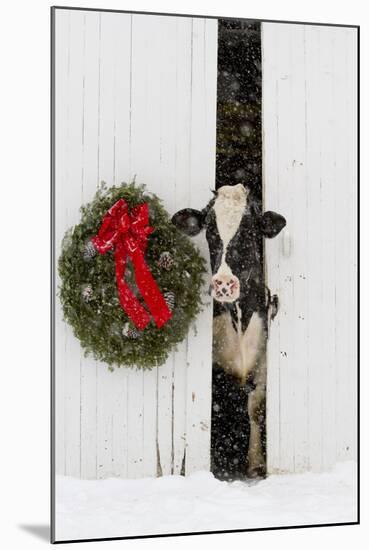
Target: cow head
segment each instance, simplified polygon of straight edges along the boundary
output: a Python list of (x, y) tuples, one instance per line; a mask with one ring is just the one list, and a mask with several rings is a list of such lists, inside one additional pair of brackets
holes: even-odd
[(236, 301), (246, 292), (250, 277), (261, 276), (260, 241), (261, 236), (270, 238), (276, 236), (286, 224), (286, 220), (280, 215), (273, 212), (266, 212), (262, 215), (256, 213), (249, 200), (249, 190), (241, 184), (232, 186), (226, 185), (215, 191), (215, 196), (203, 210), (185, 209), (178, 212), (172, 218), (173, 223), (187, 235), (194, 236), (204, 229), (209, 247), (212, 273), (211, 286), (212, 297), (219, 302), (227, 303)]

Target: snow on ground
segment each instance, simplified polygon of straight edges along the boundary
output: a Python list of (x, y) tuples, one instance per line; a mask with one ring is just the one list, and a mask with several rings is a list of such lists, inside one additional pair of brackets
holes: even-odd
[(270, 476), (264, 480), (250, 483), (243, 481), (228, 482), (216, 480), (210, 472), (198, 472), (187, 477), (175, 476), (129, 480), (112, 478), (106, 480), (90, 481), (58, 476), (56, 482), (56, 540), (128, 536), (150, 534), (175, 533), (294, 525), (331, 523), (356, 521), (356, 465), (351, 462), (338, 464), (332, 472), (317, 474), (310, 473)]

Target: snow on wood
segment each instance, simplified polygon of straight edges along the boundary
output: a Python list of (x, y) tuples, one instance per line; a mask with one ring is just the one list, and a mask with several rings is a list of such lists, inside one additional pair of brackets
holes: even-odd
[[(272, 292), (278, 292), (281, 308), (272, 326), (268, 354), (267, 437), (269, 471), (327, 470), (337, 460), (356, 458), (356, 386), (357, 364), (355, 355), (356, 321), (356, 166), (356, 99), (357, 33), (356, 29), (269, 23), (263, 23), (263, 118), (265, 207), (281, 213), (287, 218), (287, 227), (278, 239), (266, 243), (267, 280)], [(289, 254), (283, 244), (285, 237), (291, 241)]]

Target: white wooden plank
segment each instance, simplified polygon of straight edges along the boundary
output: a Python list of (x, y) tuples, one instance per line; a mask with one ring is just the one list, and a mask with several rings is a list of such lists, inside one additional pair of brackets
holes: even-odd
[(125, 369), (116, 368), (112, 372), (108, 370), (107, 365), (103, 363), (97, 363), (97, 407), (96, 411), (97, 433), (97, 447), (95, 452), (90, 458), (91, 464), (96, 456), (97, 467), (97, 478), (102, 479), (114, 476), (127, 477), (128, 473), (128, 417), (129, 411), (127, 406), (128, 384), (129, 375)]
[[(191, 130), (190, 126), (191, 116), (191, 50), (192, 20), (188, 18), (176, 18), (176, 84), (175, 135), (174, 139), (175, 149), (175, 161), (174, 204), (173, 213), (190, 205), (190, 188), (188, 184), (190, 173), (190, 150)], [(174, 357), (173, 372), (173, 425), (172, 429), (173, 435), (173, 463), (172, 467), (173, 473), (178, 475), (183, 471), (185, 463), (186, 423), (187, 352), (188, 344), (187, 339), (179, 345)]]
[(306, 122), (307, 141), (308, 145), (306, 155), (307, 174), (309, 191), (308, 200), (307, 245), (308, 293), (308, 343), (307, 350), (309, 377), (309, 467), (314, 470), (321, 470), (321, 461), (322, 435), (320, 427), (322, 415), (322, 391), (320, 365), (326, 361), (323, 355), (324, 343), (324, 335), (321, 325), (321, 316), (322, 312), (320, 306), (323, 302), (321, 281), (324, 275), (322, 268), (322, 259), (321, 236), (324, 229), (322, 225), (321, 198), (321, 161), (320, 157), (321, 145), (321, 112), (318, 108), (320, 98), (319, 81), (320, 77), (319, 70), (320, 43), (318, 33), (320, 29), (313, 27), (311, 33), (306, 30), (305, 46), (306, 50), (306, 101), (307, 105)]
[(177, 59), (176, 76), (176, 96), (177, 102), (175, 114), (176, 135), (175, 142), (175, 171), (176, 175), (175, 182), (175, 202), (174, 207), (175, 211), (189, 206), (190, 188), (189, 183), (190, 179), (191, 161), (191, 113), (192, 97), (191, 93), (192, 83), (191, 66), (192, 68), (192, 19), (188, 18), (176, 18), (176, 33), (177, 37), (176, 42)]
[[(98, 477), (103, 478), (128, 472), (128, 437), (123, 429), (128, 422), (126, 404), (128, 388), (128, 374), (118, 369), (111, 373), (105, 364), (98, 364), (97, 391), (97, 459)], [(98, 119), (98, 182), (105, 181), (109, 185), (114, 184), (116, 173), (116, 162), (115, 158), (117, 122), (115, 114), (116, 106), (117, 83), (119, 70), (117, 66), (117, 44), (122, 28), (117, 24), (117, 20), (112, 13), (101, 13), (100, 17), (99, 40), (99, 70), (98, 74), (99, 92)]]
[(86, 479), (96, 479), (97, 473), (97, 457), (96, 453), (97, 443), (97, 371), (98, 365), (93, 359), (89, 358), (81, 357), (81, 380), (80, 403), (81, 425), (81, 478)]
[(342, 45), (340, 64), (337, 59), (337, 68), (339, 92), (335, 97), (335, 104), (341, 115), (336, 118), (337, 129), (336, 134), (337, 145), (336, 172), (336, 181), (345, 182), (349, 193), (345, 203), (336, 201), (336, 273), (336, 352), (335, 356), (336, 372), (336, 391), (337, 413), (336, 419), (337, 443), (336, 453), (340, 460), (356, 458), (356, 417), (357, 413), (356, 396), (357, 373), (355, 367), (357, 363), (356, 346), (357, 321), (356, 317), (357, 305), (356, 287), (357, 269), (356, 261), (357, 239), (356, 219), (357, 183), (356, 163), (357, 135), (356, 119), (357, 109), (357, 33), (347, 28), (345, 32), (345, 39)]
[[(130, 180), (134, 176), (163, 198), (169, 212), (191, 205), (191, 196), (207, 202), (209, 188), (214, 186), (215, 142), (216, 24), (206, 29), (207, 23), (200, 24), (197, 42), (202, 49), (201, 60), (196, 60), (196, 73), (191, 72), (193, 56), (192, 19), (100, 13), (59, 11), (63, 42), (61, 46), (59, 71), (62, 96), (59, 111), (58, 150), (62, 164), (57, 165), (60, 214), (57, 223), (61, 237), (67, 227), (78, 222), (80, 204), (91, 199), (100, 181), (105, 180), (108, 185)], [(160, 450), (161, 473), (181, 473), (185, 446), (187, 397), (200, 394), (199, 402), (193, 406), (194, 429), (189, 441), (192, 469), (208, 465), (210, 434), (202, 435), (206, 418), (210, 428), (210, 350), (210, 321), (205, 330), (205, 348), (201, 336), (192, 337), (201, 352), (193, 355), (191, 389), (187, 389), (186, 342), (181, 345), (178, 353), (172, 355), (165, 366), (146, 373), (121, 368), (109, 373), (106, 365), (81, 357), (79, 344), (65, 324), (58, 332), (60, 362), (58, 392), (65, 388), (65, 396), (58, 406), (60, 442), (58, 456), (59, 472), (89, 478), (104, 478), (113, 475), (133, 477), (158, 474), (156, 450)], [(196, 368), (198, 357), (208, 355), (209, 369), (201, 374), (203, 362)], [(200, 80), (191, 86), (194, 76)], [(205, 190), (200, 198), (199, 187)]]
[[(155, 171), (149, 179), (151, 189), (165, 198), (165, 207), (173, 211), (174, 187), (176, 174), (175, 157), (175, 138), (176, 88), (176, 18), (156, 17), (155, 21), (151, 20), (147, 21), (150, 27), (149, 42), (147, 46), (150, 51), (148, 55), (150, 67), (147, 84), (149, 92), (147, 104), (149, 115), (147, 119), (152, 127), (152, 131), (148, 136), (150, 140), (154, 139), (159, 149), (155, 156), (151, 158), (151, 166), (155, 166)], [(172, 473), (173, 469), (173, 379), (174, 354), (171, 354), (166, 363), (158, 369), (157, 388), (157, 435), (158, 457), (160, 461), (159, 472), (164, 475)], [(146, 130), (146, 125), (144, 120), (144, 133)], [(167, 190), (163, 196), (163, 189)]]
[(127, 401), (127, 477), (132, 478), (138, 478), (143, 476), (144, 462), (144, 452), (143, 430), (144, 426), (143, 419), (143, 372), (133, 369), (129, 369), (128, 376)]
[(101, 24), (100, 33), (100, 53), (99, 76), (99, 144), (98, 167), (99, 182), (104, 181), (109, 185), (112, 185), (114, 174), (114, 137), (115, 133), (114, 102), (115, 91), (114, 87), (115, 83), (115, 67), (114, 63), (115, 55), (115, 36), (113, 30), (114, 13), (100, 13)]
[(321, 135), (321, 211), (323, 232), (324, 238), (321, 239), (322, 255), (322, 302), (321, 307), (324, 314), (324, 338), (322, 352), (321, 367), (321, 384), (323, 391), (321, 397), (322, 416), (321, 421), (321, 430), (323, 434), (321, 452), (321, 469), (326, 470), (334, 466), (336, 455), (335, 411), (335, 392), (328, 390), (335, 385), (335, 318), (335, 289), (332, 279), (335, 275), (335, 246), (336, 236), (334, 218), (335, 204), (337, 200), (342, 201), (345, 195), (340, 189), (337, 194), (335, 167), (336, 151), (332, 144), (332, 138), (336, 133), (336, 125), (337, 111), (335, 110), (334, 99), (335, 94), (340, 92), (336, 85), (337, 81), (337, 68), (334, 61), (340, 59), (343, 45), (339, 34), (330, 31), (325, 33), (323, 28), (320, 33), (320, 76), (323, 93), (320, 101)]
[(131, 100), (131, 35), (132, 17), (128, 14), (124, 14), (116, 13), (113, 20), (115, 36), (115, 56), (114, 60), (115, 68), (114, 104), (115, 120), (114, 145), (114, 183), (117, 185), (124, 181), (128, 182), (130, 173), (130, 122)]
[[(305, 207), (301, 197), (305, 198), (304, 155), (305, 140), (304, 125), (304, 97), (301, 88), (304, 84), (302, 76), (304, 68), (303, 28), (298, 26), (281, 36), (271, 30), (263, 35), (265, 52), (273, 39), (273, 47), (277, 49), (280, 62), (277, 69), (270, 58), (264, 58), (264, 74), (268, 79), (268, 83), (264, 78), (264, 104), (266, 111), (264, 118), (266, 124), (271, 124), (267, 117), (272, 117), (273, 127), (264, 128), (264, 153), (265, 157), (264, 176), (264, 191), (266, 195), (266, 209), (274, 209), (285, 215), (288, 221), (287, 230), (292, 237), (292, 246), (294, 251), (303, 251), (306, 226)], [(298, 357), (298, 350), (306, 346), (305, 313), (304, 303), (305, 293), (305, 277), (303, 273), (296, 274), (291, 271), (291, 265), (282, 257), (280, 275), (279, 262), (269, 267), (267, 275), (272, 292), (278, 292), (281, 305), (280, 314), (272, 325), (269, 352), (278, 368), (268, 369), (268, 427), (272, 417), (274, 423), (278, 422), (278, 427), (270, 432), (272, 441), (268, 445), (274, 454), (268, 452), (268, 461), (282, 470), (298, 470), (304, 468), (304, 455), (299, 448), (307, 445), (306, 385), (302, 382), (306, 377), (306, 362), (304, 357)], [(289, 204), (279, 206), (278, 194), (291, 197)], [(267, 256), (269, 251), (278, 250), (277, 242), (266, 243)], [(291, 118), (280, 118), (279, 112), (285, 112), (288, 105)], [(280, 449), (290, 446), (290, 452), (285, 456), (279, 455)], [(275, 328), (282, 331), (282, 339), (275, 337)], [(275, 144), (282, 143), (282, 155)], [(296, 209), (299, 213), (298, 223), (295, 216)], [(294, 307), (287, 309), (287, 303), (292, 303)], [(277, 399), (272, 398), (281, 392)], [(287, 362), (287, 368), (282, 367)], [(274, 386), (274, 392), (269, 390)], [(267, 140), (274, 140), (272, 144)]]
[[(192, 23), (192, 49), (191, 122), (191, 161), (190, 184), (190, 207), (203, 208), (209, 200), (209, 190), (215, 187), (216, 85), (217, 49), (217, 22), (201, 19), (194, 19)], [(212, 303), (208, 294), (208, 284), (204, 284), (202, 299), (206, 305), (196, 320), (196, 326), (191, 330), (188, 340), (186, 439), (186, 474), (199, 470), (208, 470), (210, 466), (210, 439), (211, 417), (211, 386), (212, 364), (211, 358), (212, 350), (212, 334), (209, 329), (212, 325)], [(209, 254), (204, 235), (200, 235), (195, 241), (204, 256), (208, 261), (208, 270), (210, 274)]]
[(99, 100), (100, 90), (99, 83), (100, 65), (99, 61), (100, 55), (100, 33), (101, 21), (99, 13), (95, 12), (84, 12), (82, 33), (83, 32), (83, 85), (82, 140), (82, 183), (81, 202), (83, 203), (92, 200), (99, 184), (98, 177), (99, 125)]
[[(279, 62), (277, 67), (272, 58), (264, 55), (264, 78), (263, 99), (264, 121), (264, 179), (265, 209), (275, 210), (283, 214), (288, 222), (286, 230), (290, 236), (294, 259), (301, 269), (296, 273), (288, 258), (279, 258), (271, 265), (267, 266), (267, 280), (272, 292), (277, 292), (281, 304), (280, 313), (272, 324), (268, 355), (273, 358), (271, 367), (268, 371), (267, 425), (268, 450), (268, 462), (281, 470), (302, 471), (307, 467), (306, 461), (308, 441), (307, 374), (308, 367), (306, 355), (299, 352), (307, 347), (307, 281), (305, 265), (307, 210), (307, 184), (305, 166), (305, 150), (306, 144), (305, 127), (304, 30), (302, 26), (285, 26), (286, 33), (277, 26), (268, 26), (268, 31), (263, 33), (263, 44), (264, 54), (271, 47), (276, 48)], [(283, 234), (277, 239), (266, 243), (267, 257), (280, 249)], [(291, 450), (285, 456), (280, 455), (280, 450), (287, 447)], [(291, 200), (280, 203), (279, 194)], [(277, 426), (273, 429), (268, 429), (270, 421)], [(288, 117), (279, 115), (288, 112)]]
[[(262, 35), (263, 87), (262, 92), (263, 106), (262, 110), (263, 120), (263, 193), (265, 210), (281, 211), (280, 203), (278, 161), (278, 86), (277, 67), (273, 57), (266, 54), (274, 48), (276, 39), (275, 26), (263, 23), (261, 30)], [(280, 371), (281, 353), (279, 336), (281, 315), (277, 315), (270, 328), (267, 352), (267, 409), (266, 422), (267, 444), (267, 468), (270, 474), (280, 467)], [(282, 289), (280, 282), (280, 248), (282, 244), (283, 233), (274, 239), (265, 241), (265, 279), (272, 293), (276, 292), (282, 305), (283, 301)], [(268, 83), (265, 82), (265, 75), (268, 75)]]
[[(160, 83), (157, 64), (155, 63), (158, 47), (155, 30), (158, 22), (146, 17), (135, 14), (132, 18), (132, 32), (131, 55), (132, 59), (131, 78), (131, 100), (130, 133), (131, 138), (130, 147), (130, 179), (136, 178), (137, 182), (144, 183), (151, 189), (153, 179), (155, 185), (159, 170), (160, 160), (160, 114), (158, 110), (159, 89)], [(142, 162), (142, 153), (149, 150), (151, 138), (154, 151), (150, 154), (148, 162)], [(149, 109), (150, 99), (153, 95), (155, 97), (156, 113), (151, 113)], [(150, 173), (150, 166), (153, 171)]]
[(112, 448), (111, 457), (111, 475), (115, 477), (127, 477), (128, 462), (127, 457), (127, 424), (128, 426), (127, 409), (128, 376), (125, 368), (116, 368), (112, 374), (112, 382), (114, 389), (111, 393), (112, 410), (111, 417), (111, 444)]
[(346, 59), (346, 70), (348, 90), (345, 96), (347, 108), (347, 143), (348, 169), (347, 178), (351, 183), (349, 190), (349, 199), (348, 206), (350, 214), (350, 221), (348, 234), (349, 240), (349, 281), (351, 285), (351, 298), (349, 302), (349, 318), (351, 322), (348, 328), (349, 337), (348, 341), (349, 357), (348, 363), (351, 375), (346, 370), (346, 378), (345, 385), (347, 390), (346, 395), (351, 397), (351, 403), (347, 403), (348, 415), (347, 431), (345, 435), (346, 442), (343, 446), (346, 452), (346, 459), (357, 459), (358, 447), (357, 434), (358, 404), (358, 348), (358, 279), (358, 252), (358, 222), (357, 218), (358, 200), (358, 133), (358, 73), (358, 29), (353, 30), (349, 29), (346, 33), (345, 49)]
[[(176, 46), (177, 40), (177, 32), (178, 18), (158, 18), (158, 33), (155, 38), (159, 48), (157, 55), (160, 78), (160, 172), (161, 185), (170, 191), (166, 197), (166, 207), (170, 213), (174, 213), (175, 203), (176, 178), (177, 174), (176, 165), (176, 141), (179, 137), (176, 133), (176, 113), (180, 107), (177, 96), (177, 87), (178, 67)], [(174, 471), (173, 461), (174, 457), (174, 394), (174, 380), (175, 364), (182, 359), (173, 352), (165, 365), (159, 369), (158, 386), (158, 442), (160, 454), (161, 468), (163, 475), (170, 474)], [(187, 50), (190, 45), (189, 41), (184, 46)]]
[[(66, 229), (78, 222), (82, 183), (82, 125), (83, 119), (82, 115), (83, 109), (83, 61), (84, 41), (83, 28), (84, 14), (80, 12), (74, 16), (70, 18), (70, 22), (68, 70), (68, 85), (65, 98), (67, 105), (67, 141), (66, 180), (58, 183), (65, 186), (64, 200), (67, 210)], [(81, 453), (80, 439), (81, 435), (80, 424), (81, 420), (80, 413), (80, 379), (81, 375), (80, 362), (80, 347), (79, 343), (72, 333), (71, 328), (68, 324), (66, 331), (67, 336), (66, 347), (66, 368), (65, 372), (66, 386), (65, 396), (66, 454), (66, 474), (78, 477), (81, 475)]]
[[(130, 116), (130, 144), (128, 164), (128, 179), (132, 180), (135, 176), (138, 183), (145, 183), (150, 190), (156, 191), (155, 182), (157, 186), (158, 169), (160, 161), (160, 142), (158, 138), (153, 137), (152, 132), (158, 132), (159, 125), (158, 112), (150, 113), (149, 104), (151, 93), (156, 93), (159, 83), (158, 74), (153, 78), (149, 72), (156, 69), (152, 65), (153, 58), (150, 46), (155, 44), (155, 29), (152, 25), (152, 18), (137, 16), (132, 16), (131, 23), (132, 34), (131, 45), (131, 55)], [(151, 475), (156, 474), (156, 465), (157, 451), (156, 444), (157, 414), (157, 376), (150, 373), (137, 374), (138, 378), (135, 393), (137, 399), (135, 415), (139, 418), (137, 437), (141, 441), (134, 444), (130, 437), (128, 445), (129, 460), (131, 471), (134, 465), (136, 475), (142, 474)], [(147, 151), (150, 160), (143, 162), (142, 151)], [(129, 433), (134, 434), (135, 427), (129, 421)], [(134, 383), (133, 377), (130, 377), (130, 392)], [(148, 436), (148, 429), (155, 429), (155, 433)], [(142, 453), (143, 462), (136, 457)], [(154, 180), (154, 188), (152, 188), (151, 180)], [(155, 153), (149, 151), (151, 146)]]
[(293, 389), (290, 414), (294, 420), (294, 447), (293, 468), (295, 472), (307, 470), (308, 442), (308, 364), (307, 357), (301, 350), (306, 349), (308, 337), (307, 302), (307, 284), (306, 259), (307, 235), (307, 209), (308, 183), (306, 175), (305, 83), (305, 28), (301, 26), (293, 26), (290, 33), (291, 65), (293, 69), (290, 80), (290, 96), (291, 100), (290, 111), (290, 117), (293, 122), (291, 130), (292, 136), (290, 164), (291, 168), (291, 188), (284, 191), (293, 197), (293, 224), (291, 228), (293, 236), (293, 252), (296, 264), (301, 268), (293, 273), (293, 290), (294, 306), (292, 316), (293, 332), (290, 336), (293, 340), (293, 360), (294, 364), (293, 377), (289, 382)]
[(186, 424), (186, 393), (187, 381), (186, 377), (187, 365), (187, 341), (180, 343), (174, 356), (172, 382), (172, 462), (172, 473), (178, 475), (182, 473), (185, 463)]
[[(99, 59), (98, 82), (99, 89), (98, 122), (98, 139), (97, 170), (98, 184), (104, 180), (108, 185), (112, 185), (114, 174), (114, 64), (114, 34), (112, 30), (113, 15), (109, 13), (100, 13), (99, 18)], [(97, 364), (97, 408), (96, 412), (97, 424), (97, 479), (109, 477), (112, 473), (113, 457), (112, 453), (113, 423), (113, 412), (112, 407), (114, 391), (116, 387), (114, 376), (102, 362)]]
[[(279, 418), (280, 426), (280, 449), (289, 448), (289, 453), (281, 453), (279, 469), (293, 471), (294, 449), (294, 438), (293, 385), (287, 382), (295, 377), (294, 364), (294, 348), (293, 337), (294, 333), (293, 318), (293, 309), (289, 306), (293, 304), (294, 280), (291, 264), (286, 257), (281, 257), (280, 266), (281, 290), (281, 305), (279, 314), (280, 336), (280, 414)], [(283, 195), (288, 195), (293, 185), (292, 172), (292, 160), (290, 155), (293, 138), (291, 133), (292, 127), (290, 118), (282, 115), (287, 113), (293, 100), (291, 92), (290, 44), (289, 33), (281, 31), (276, 37), (276, 50), (278, 54), (277, 90), (278, 112), (278, 134), (277, 138), (280, 145), (278, 157), (279, 193)], [(288, 226), (293, 239), (294, 217), (294, 206), (291, 200), (280, 205), (280, 210), (288, 221)]]
[(145, 477), (154, 477), (158, 475), (157, 462), (157, 371), (154, 367), (152, 370), (143, 372), (143, 444), (144, 448), (143, 465), (143, 470), (142, 475)]
[[(69, 15), (67, 11), (55, 17), (55, 88), (57, 92), (55, 96), (55, 149), (56, 153), (55, 166), (55, 250), (56, 263), (59, 257), (61, 248), (61, 242), (66, 226), (66, 209), (63, 200), (64, 182), (66, 170), (67, 116), (67, 107), (64, 100), (68, 82), (69, 24)], [(65, 380), (66, 356), (65, 352), (66, 340), (66, 326), (63, 320), (63, 315), (58, 297), (56, 297), (55, 318), (55, 468), (57, 474), (65, 474), (66, 467), (65, 452)], [(60, 278), (56, 273), (56, 291), (60, 284)]]
[[(112, 34), (113, 43), (111, 52), (112, 58), (105, 60), (113, 65), (113, 70), (112, 74), (113, 104), (112, 154), (113, 163), (110, 184), (118, 185), (124, 181), (128, 181), (129, 167), (129, 154), (131, 90), (130, 82), (131, 74), (131, 25), (132, 19), (129, 14), (121, 14), (117, 13), (105, 20), (106, 31)], [(114, 387), (110, 388), (112, 422), (112, 476), (127, 477), (129, 470), (128, 444), (129, 440), (129, 413), (128, 408), (129, 372), (123, 367), (114, 371), (112, 381)], [(103, 78), (100, 73), (99, 79)], [(134, 433), (131, 428), (130, 434)]]
[(158, 475), (170, 475), (172, 472), (172, 454), (173, 450), (172, 443), (173, 407), (172, 396), (173, 394), (172, 389), (173, 355), (172, 353), (166, 363), (157, 369), (157, 445)]
[[(81, 204), (92, 200), (98, 185), (98, 130), (99, 120), (98, 116), (99, 108), (99, 62), (100, 40), (100, 18), (99, 13), (85, 12), (83, 19), (83, 64), (83, 85), (82, 128)], [(97, 365), (93, 358), (87, 358), (81, 353), (81, 380), (80, 401), (81, 423), (81, 477), (85, 479), (96, 479), (97, 473), (97, 458), (96, 454), (97, 442)]]
[[(349, 158), (355, 159), (355, 30), (264, 23), (263, 27), (264, 183), (265, 206), (285, 214), (292, 241), (292, 253), (287, 259), (282, 253), (283, 234), (277, 247), (271, 242), (266, 245), (268, 284), (277, 286), (282, 307), (272, 328), (268, 354), (268, 389), (267, 414), (268, 471), (298, 471), (307, 468), (318, 471), (330, 468), (336, 460), (344, 457), (344, 433), (355, 434), (355, 344), (355, 239), (353, 201), (355, 185), (354, 160), (347, 171)], [(347, 457), (355, 457), (348, 444)]]
[(110, 387), (112, 387), (112, 374), (104, 363), (97, 363), (97, 377), (96, 381), (97, 385), (96, 391), (97, 395), (96, 422), (97, 422), (96, 449), (97, 475), (97, 479), (103, 479), (111, 476), (112, 468), (112, 434), (113, 430), (111, 409), (112, 397), (109, 392)]

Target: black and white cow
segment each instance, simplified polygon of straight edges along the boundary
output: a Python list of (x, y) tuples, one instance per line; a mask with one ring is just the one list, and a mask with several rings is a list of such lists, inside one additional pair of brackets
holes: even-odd
[(276, 314), (277, 296), (272, 297), (263, 280), (263, 267), (260, 255), (260, 245), (261, 237), (275, 237), (286, 224), (286, 220), (280, 215), (273, 212), (258, 213), (249, 200), (249, 190), (241, 184), (232, 186), (226, 185), (221, 187), (215, 192), (215, 196), (203, 210), (185, 209), (178, 212), (172, 218), (173, 223), (187, 235), (195, 236), (204, 228), (209, 248), (212, 273), (211, 284), (211, 294), (214, 299), (213, 344), (213, 362), (236, 378), (242, 386), (249, 384), (252, 389), (248, 398), (248, 412), (250, 424), (250, 436), (247, 460), (248, 466), (247, 474), (251, 477), (265, 474), (265, 460), (262, 447), (262, 426), (265, 408), (266, 384), (266, 344), (268, 335), (269, 321)]

